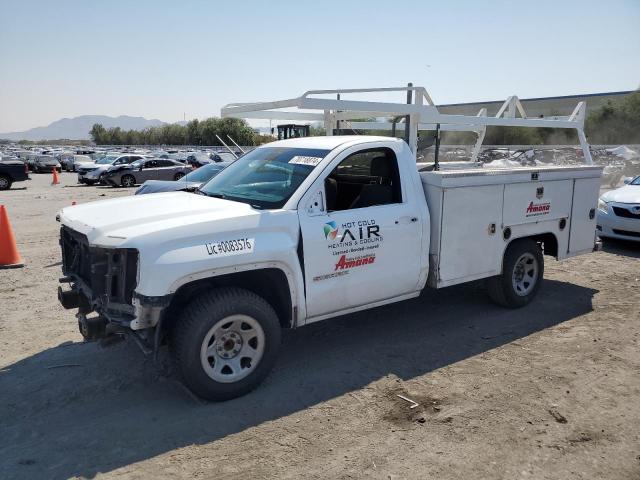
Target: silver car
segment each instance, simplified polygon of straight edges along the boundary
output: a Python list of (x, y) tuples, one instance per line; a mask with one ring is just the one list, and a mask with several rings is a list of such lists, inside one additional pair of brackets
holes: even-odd
[(115, 165), (109, 168), (104, 175), (104, 179), (107, 184), (114, 186), (132, 187), (148, 180), (178, 180), (191, 171), (191, 167), (185, 165), (177, 161), (166, 159), (157, 159), (153, 158), (139, 160), (127, 165)]

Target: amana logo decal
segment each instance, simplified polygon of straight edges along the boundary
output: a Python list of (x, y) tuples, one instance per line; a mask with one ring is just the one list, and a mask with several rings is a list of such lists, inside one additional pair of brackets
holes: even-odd
[(530, 203), (526, 209), (526, 217), (534, 216), (545, 215), (549, 213), (552, 205), (548, 202), (544, 203), (540, 203), (534, 204), (534, 202), (530, 202)]

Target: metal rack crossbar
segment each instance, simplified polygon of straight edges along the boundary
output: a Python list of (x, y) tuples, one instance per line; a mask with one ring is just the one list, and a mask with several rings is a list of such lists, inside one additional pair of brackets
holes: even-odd
[[(584, 124), (587, 104), (583, 101), (577, 104), (571, 115), (539, 118), (529, 118), (522, 104), (516, 95), (507, 98), (495, 116), (488, 116), (486, 109), (480, 110), (477, 115), (454, 115), (441, 113), (424, 87), (410, 85), (403, 87), (320, 90), (309, 90), (299, 97), (268, 102), (242, 103), (231, 103), (221, 109), (221, 116), (249, 119), (289, 120), (323, 122), (327, 135), (332, 135), (340, 121), (347, 121), (349, 128), (361, 130), (391, 130), (398, 126), (406, 127), (406, 123), (395, 123), (386, 119), (393, 117), (405, 117), (409, 123), (407, 142), (415, 155), (417, 149), (418, 131), (430, 130), (451, 131), (468, 131), (477, 133), (477, 140), (472, 152), (472, 160), (476, 159), (483, 141), (487, 126), (539, 127), (575, 129), (587, 164), (593, 164), (589, 148), (584, 132)], [(407, 96), (407, 103), (402, 103), (324, 98), (319, 96), (335, 95), (341, 97), (346, 94), (378, 94), (390, 92), (405, 92)], [(366, 122), (358, 121), (364, 117), (386, 118), (382, 121)]]

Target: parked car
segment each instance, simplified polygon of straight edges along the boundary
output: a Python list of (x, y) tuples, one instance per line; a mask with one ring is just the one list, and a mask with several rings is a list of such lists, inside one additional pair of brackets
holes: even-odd
[(626, 184), (622, 187), (617, 189), (608, 191), (601, 196), (598, 203), (597, 224), (597, 233), (600, 238), (613, 238), (636, 241), (640, 241), (640, 175), (632, 179), (625, 179)]
[(9, 160), (0, 162), (0, 190), (6, 190), (10, 189), (13, 183), (21, 181), (28, 180), (29, 178), (25, 164), (19, 160)]
[(150, 180), (146, 181), (136, 190), (135, 195), (164, 192), (181, 191), (194, 191), (214, 177), (225, 168), (233, 162), (220, 162), (205, 165), (187, 174), (183, 177), (177, 180), (172, 181), (154, 180)]
[(89, 164), (94, 163), (92, 159), (87, 155), (70, 154), (68, 155), (62, 155), (60, 160), (61, 168), (68, 172), (76, 172), (79, 167), (84, 164)]
[(102, 182), (104, 173), (112, 166), (123, 165), (131, 163), (144, 158), (142, 155), (128, 155), (119, 153), (113, 154), (113, 153), (102, 156), (94, 163), (84, 164), (77, 169), (78, 173), (78, 183), (82, 183), (90, 185), (100, 182)]
[(35, 173), (52, 172), (54, 169), (60, 171), (61, 169), (61, 165), (55, 157), (51, 155), (37, 155), (33, 160), (30, 166)]
[(184, 165), (178, 161), (166, 159), (141, 159), (130, 164), (119, 165), (109, 168), (105, 175), (105, 182), (112, 186), (132, 187), (148, 180), (178, 180), (191, 171), (190, 167)]

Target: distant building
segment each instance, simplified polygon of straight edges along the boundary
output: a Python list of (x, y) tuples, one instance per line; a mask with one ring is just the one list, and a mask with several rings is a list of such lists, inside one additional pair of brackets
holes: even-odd
[[(570, 115), (577, 104), (581, 101), (586, 101), (587, 105), (587, 112), (602, 106), (609, 100), (614, 101), (619, 100), (635, 92), (633, 91), (614, 92), (552, 97), (533, 98), (520, 100), (528, 116), (533, 117), (556, 115)], [(494, 101), (438, 105), (439, 112), (447, 114), (472, 115), (476, 115), (481, 108), (487, 108), (487, 114), (491, 116), (495, 115), (504, 102), (504, 100), (499, 101)]]

